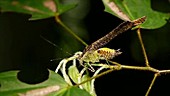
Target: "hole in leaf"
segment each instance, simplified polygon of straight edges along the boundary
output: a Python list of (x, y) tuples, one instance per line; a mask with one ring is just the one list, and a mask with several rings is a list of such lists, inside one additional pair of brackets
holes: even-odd
[(35, 84), (40, 83), (48, 79), (49, 73), (49, 71), (47, 69), (37, 70), (33, 68), (29, 70), (28, 69), (24, 70), (22, 70), (17, 74), (17, 78), (21, 81), (29, 84)]

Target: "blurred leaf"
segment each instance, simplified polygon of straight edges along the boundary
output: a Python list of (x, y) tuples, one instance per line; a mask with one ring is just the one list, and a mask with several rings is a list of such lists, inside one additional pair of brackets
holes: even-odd
[(0, 82), (1, 86), (0, 91), (0, 95), (6, 96), (10, 95), (11, 96), (11, 94), (16, 95), (17, 93), (21, 93), (29, 90), (45, 87), (50, 86), (57, 85), (61, 88), (67, 87), (68, 85), (63, 79), (62, 77), (61, 77), (57, 74), (52, 71), (50, 71), (49, 79), (41, 83), (37, 84), (27, 84), (18, 80), (17, 77), (17, 75), (18, 71), (8, 71), (10, 72), (6, 72), (0, 73)]
[(69, 67), (68, 72), (68, 73), (70, 77), (74, 82), (74, 83), (78, 84), (78, 80), (79, 72), (76, 66), (74, 65), (73, 65)]
[(72, 8), (74, 8), (76, 4), (75, 3), (73, 4), (68, 4), (70, 5), (61, 4), (59, 1), (61, 0), (0, 0), (0, 7), (3, 13), (4, 12), (16, 12), (28, 14), (30, 14), (33, 16), (29, 19), (33, 20), (42, 19), (52, 17), (56, 15), (60, 15), (65, 12), (71, 9)]
[[(89, 92), (91, 91), (91, 81), (89, 81), (83, 84), (82, 85), (85, 90)], [(81, 79), (83, 79), (80, 81), (84, 81), (89, 79), (90, 77), (87, 75), (83, 75)]]
[(147, 16), (147, 19), (145, 23), (143, 24), (141, 24), (141, 28), (148, 29), (154, 29), (159, 28), (165, 25), (166, 23), (166, 19), (169, 19), (170, 18), (170, 14), (163, 13), (152, 10), (151, 5), (151, 4), (150, 0), (102, 0), (104, 4), (105, 8), (105, 11), (120, 18), (121, 19), (126, 21), (129, 20), (134, 20), (143, 16)]
[(53, 96), (91, 96), (89, 93), (76, 87), (72, 86), (73, 87), (66, 88), (61, 91), (57, 93), (53, 94)]
[(67, 4), (63, 4), (59, 2), (62, 0), (55, 0), (55, 1), (57, 5), (57, 14), (60, 15), (65, 12), (75, 7), (76, 7), (77, 3), (73, 2), (75, 3)]
[[(68, 86), (68, 85), (63, 79), (63, 78), (54, 72), (52, 71), (50, 71), (49, 79), (41, 83), (37, 84), (27, 84), (18, 80), (17, 77), (17, 75), (18, 71), (8, 71), (10, 72), (6, 72), (0, 73), (0, 86), (1, 84), (0, 91), (0, 96), (18, 96), (18, 95), (22, 96), (26, 95), (33, 96), (31, 95), (37, 96), (41, 95), (42, 96), (42, 94), (45, 95), (50, 94), (47, 96), (53, 96), (55, 95), (53, 94), (58, 94), (54, 96), (60, 96), (62, 95), (60, 94), (64, 94), (61, 96), (72, 96), (76, 93), (78, 95), (74, 95), (74, 96), (78, 96), (79, 93), (80, 96), (80, 94), (84, 96), (90, 96), (88, 93), (80, 89), (72, 87), (73, 86)], [(51, 93), (52, 92), (54, 93)]]

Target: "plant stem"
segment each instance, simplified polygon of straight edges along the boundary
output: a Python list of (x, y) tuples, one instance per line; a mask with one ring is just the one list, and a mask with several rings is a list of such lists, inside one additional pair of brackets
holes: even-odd
[(148, 59), (144, 45), (141, 35), (140, 30), (140, 28), (138, 28), (137, 32), (138, 36), (142, 49), (144, 56), (146, 66), (149, 67), (150, 66), (149, 63)]
[(87, 82), (97, 78), (109, 73), (115, 70), (113, 69), (109, 69), (111, 70), (108, 70), (97, 75), (93, 77), (81, 82), (81, 83), (74, 85), (77, 86), (81, 85)]
[(121, 65), (119, 66), (122, 68), (127, 69), (140, 70), (152, 71), (153, 72), (159, 73), (159, 70), (156, 69), (151, 67), (147, 67), (135, 66)]
[(160, 70), (159, 72), (160, 74), (165, 73), (170, 73), (170, 70)]
[(152, 87), (156, 79), (159, 74), (160, 73), (155, 73), (150, 85), (145, 95), (145, 96), (149, 96), (147, 95), (149, 94)]
[(86, 43), (79, 37), (67, 26), (62, 22), (57, 14), (56, 14), (55, 18), (56, 22), (58, 22), (64, 29), (65, 27), (65, 31), (66, 30), (72, 35), (79, 41), (86, 46), (88, 46), (88, 44)]

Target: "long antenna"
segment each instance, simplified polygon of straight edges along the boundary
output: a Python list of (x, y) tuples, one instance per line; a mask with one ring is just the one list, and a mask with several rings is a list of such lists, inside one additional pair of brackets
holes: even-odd
[[(58, 48), (62, 51), (70, 55), (72, 55), (72, 54), (66, 51), (65, 51), (57, 45), (44, 37), (41, 35), (40, 36), (41, 38), (50, 44)], [(53, 58), (52, 62), (54, 60)]]
[(83, 54), (84, 54), (88, 51), (96, 50), (102, 47), (108, 43), (114, 38), (118, 35), (126, 31), (134, 26), (136, 26), (143, 23), (146, 19), (146, 16), (144, 16), (140, 18), (132, 21), (126, 21), (122, 23), (110, 32), (101, 38), (94, 42), (92, 44), (88, 46), (83, 50)]

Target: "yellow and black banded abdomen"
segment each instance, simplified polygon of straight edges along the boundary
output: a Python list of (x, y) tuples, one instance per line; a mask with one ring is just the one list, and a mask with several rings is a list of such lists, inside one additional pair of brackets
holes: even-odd
[(100, 59), (103, 60), (108, 60), (114, 58), (116, 56), (121, 54), (123, 52), (118, 51), (121, 49), (116, 50), (108, 48), (101, 48), (97, 50), (96, 50), (99, 55), (100, 55)]

